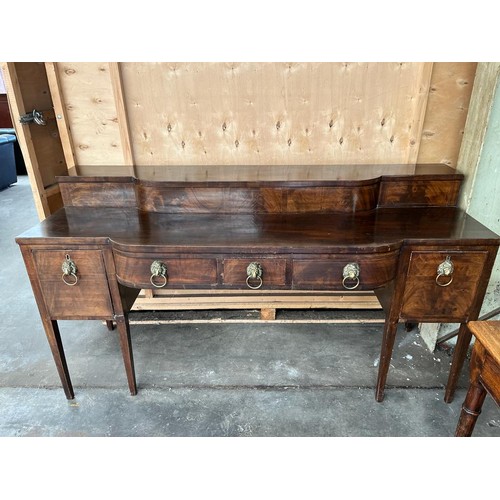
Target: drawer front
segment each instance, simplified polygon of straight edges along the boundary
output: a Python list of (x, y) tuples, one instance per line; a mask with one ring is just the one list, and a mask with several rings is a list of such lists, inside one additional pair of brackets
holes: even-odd
[[(399, 251), (376, 254), (337, 254), (325, 256), (297, 258), (293, 261), (293, 288), (298, 289), (357, 290), (370, 290), (381, 287), (391, 281), (395, 275), (398, 259)], [(359, 271), (359, 283), (354, 279), (347, 278), (344, 282), (344, 269), (350, 264), (357, 264)]]
[[(488, 253), (481, 251), (458, 251), (453, 252), (421, 251), (412, 251), (406, 279), (401, 315), (402, 319), (426, 320), (433, 321), (459, 322), (466, 321), (475, 299), (477, 289), (479, 285)], [(443, 275), (438, 278), (438, 267), (447, 260), (448, 256), (453, 266), (453, 272), (448, 276)], [(451, 283), (447, 283), (452, 279)]]
[[(37, 273), (47, 308), (50, 315), (53, 319), (76, 318), (109, 317), (113, 315), (113, 310), (107, 280), (102, 250), (78, 250), (66, 249), (64, 250), (32, 250)], [(62, 265), (68, 255), (76, 266), (76, 277), (69, 275), (64, 277), (69, 284), (76, 282), (74, 286), (66, 284), (63, 280)]]
[(287, 285), (286, 272), (286, 259), (282, 258), (266, 258), (250, 257), (248, 258), (222, 259), (222, 283), (226, 286), (234, 286), (240, 288), (247, 288), (247, 267), (254, 262), (260, 264), (262, 272), (262, 285), (258, 279), (254, 280), (250, 278), (249, 282), (250, 286), (256, 287), (264, 289), (267, 287), (284, 287)]
[[(217, 268), (216, 259), (204, 258), (172, 258), (163, 255), (133, 256), (114, 250), (115, 265), (118, 281), (125, 285), (136, 288), (159, 288), (177, 288), (187, 286), (214, 286), (217, 282)], [(159, 276), (152, 277), (151, 264), (156, 261), (161, 262), (166, 268), (165, 276), (166, 280)]]

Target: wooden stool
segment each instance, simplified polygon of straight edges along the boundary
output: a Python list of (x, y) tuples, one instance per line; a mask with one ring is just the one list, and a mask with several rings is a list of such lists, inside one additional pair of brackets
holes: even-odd
[(500, 321), (473, 321), (468, 323), (468, 327), (476, 339), (474, 344), (470, 367), (470, 385), (462, 409), (459, 421), (456, 429), (455, 436), (471, 436), (476, 422), (479, 415), (487, 392), (492, 396), (496, 403), (500, 406)]

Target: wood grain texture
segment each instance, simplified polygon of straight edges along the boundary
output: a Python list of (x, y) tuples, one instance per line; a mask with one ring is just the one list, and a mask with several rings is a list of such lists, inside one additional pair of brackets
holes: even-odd
[(484, 347), (490, 354), (496, 364), (500, 365), (500, 321), (473, 321), (468, 324), (469, 329), (474, 336)]
[[(415, 251), (411, 253), (410, 262), (406, 282), (401, 313), (401, 317), (407, 320), (418, 319), (425, 315), (429, 320), (466, 322), (473, 306), (479, 284), (483, 278), (483, 272), (488, 255), (487, 251), (478, 252), (465, 249), (461, 252), (443, 252)], [(446, 256), (450, 256), (454, 266), (453, 280), (449, 286), (441, 287), (436, 282), (438, 265), (445, 260)]]
[(62, 94), (66, 107), (67, 116), (72, 134), (75, 157), (78, 165), (102, 163), (104, 157), (109, 164), (124, 165), (124, 154), (121, 142), (121, 138), (115, 99), (108, 63), (74, 62), (76, 63), (57, 63)]
[(222, 284), (230, 286), (234, 286), (245, 289), (247, 276), (247, 266), (252, 262), (258, 262), (262, 267), (262, 289), (284, 286), (290, 282), (287, 278), (287, 260), (280, 258), (263, 258), (249, 257), (247, 258), (227, 258), (222, 260)]
[(382, 207), (387, 206), (456, 206), (461, 184), (461, 180), (446, 179), (448, 180), (413, 180), (409, 182), (382, 182), (379, 196), (378, 205)]
[(263, 308), (286, 309), (380, 309), (381, 305), (372, 292), (326, 292), (320, 293), (313, 291), (300, 291), (288, 290), (284, 291), (272, 290), (257, 291), (225, 290), (216, 289), (199, 291), (194, 289), (178, 289), (174, 290), (155, 290), (154, 296), (146, 294), (149, 290), (142, 291), (133, 305), (133, 310), (192, 310), (215, 309), (259, 309)]
[(115, 104), (123, 154), (123, 159), (124, 165), (129, 167), (129, 171), (130, 175), (135, 175), (134, 164), (134, 160), (131, 142), (127, 113), (124, 100), (123, 89), (120, 67), (119, 63), (115, 62), (110, 62), (109, 65), (110, 76), (115, 102)]
[(470, 100), (473, 87), (477, 63), (473, 62), (434, 62), (433, 67), (424, 122), (420, 142), (417, 163), (443, 163), (456, 168), (469, 107)]
[(289, 164), (354, 163), (369, 159), (375, 163), (408, 162), (415, 160), (418, 146), (417, 128), (427, 83), (420, 64), (362, 63), (172, 63), (152, 64), (124, 63), (123, 77), (133, 139), (136, 149), (136, 162), (141, 165), (176, 164)]
[(318, 186), (314, 187), (302, 186), (287, 188), (278, 185), (254, 184), (213, 184), (209, 186), (202, 184), (185, 187), (169, 183), (164, 184), (140, 182), (136, 184), (139, 207), (146, 211), (169, 213), (321, 213), (343, 212), (350, 213), (372, 210), (377, 206), (379, 182), (375, 181), (362, 186)]
[[(129, 253), (124, 253), (118, 251), (114, 253), (117, 277), (120, 283), (137, 288), (149, 289), (155, 287), (150, 283), (151, 273), (150, 267), (153, 261), (158, 260), (165, 264), (167, 269), (167, 282), (164, 288), (192, 286), (213, 286), (217, 284), (217, 267), (216, 260), (208, 258), (204, 259), (194, 258), (178, 258), (170, 256), (143, 253), (138, 257)], [(162, 277), (153, 281), (157, 284), (163, 284)]]
[[(318, 176), (306, 171), (302, 177), (293, 175), (298, 180), (286, 182), (273, 180), (259, 181), (235, 180), (214, 181), (210, 176), (202, 181), (203, 173), (189, 168), (188, 178), (198, 180), (180, 181), (147, 181), (130, 177), (100, 177), (68, 176), (59, 178), (61, 191), (67, 206), (135, 206), (146, 212), (179, 213), (363, 213), (379, 207), (402, 206), (455, 206), (462, 176), (447, 166), (421, 165), (413, 166), (414, 174), (410, 174), (396, 165), (386, 166), (393, 174), (366, 179), (365, 176), (380, 174), (380, 170), (366, 167), (366, 172), (360, 175), (361, 179), (344, 180), (345, 171), (350, 169), (350, 165), (322, 167)], [(246, 179), (252, 177), (235, 174), (236, 179)], [(335, 180), (328, 180), (328, 171)], [(276, 179), (277, 173), (267, 177)], [(268, 166), (271, 173), (276, 167)], [(285, 172), (283, 168), (278, 168), (278, 172)]]
[[(415, 163), (417, 159), (433, 63), (166, 63), (120, 63), (124, 103), (129, 125), (130, 141), (135, 163), (140, 166), (205, 164), (236, 165), (359, 163)], [(120, 131), (110, 123), (119, 113), (112, 107), (113, 89), (109, 73), (101, 63), (58, 63), (60, 78), (74, 137), (78, 162), (83, 165), (124, 165), (123, 157), (117, 153)]]
[(101, 182), (85, 182), (85, 179), (80, 177), (84, 182), (71, 182), (71, 177), (60, 179), (60, 188), (64, 206), (102, 206), (117, 207), (136, 206), (136, 200), (135, 189), (133, 181), (129, 178), (122, 179), (117, 177), (109, 180), (100, 178)]
[[(386, 284), (394, 278), (399, 252), (394, 251), (381, 254), (368, 255), (356, 254), (347, 254), (323, 256), (313, 259), (307, 257), (300, 259), (295, 259), (293, 263), (293, 287), (297, 289), (336, 290), (341, 290), (345, 288), (342, 283), (344, 266), (350, 263), (357, 263), (360, 269), (358, 290), (373, 290)], [(350, 281), (346, 286), (354, 286)]]
[(50, 91), (53, 101), (54, 110), (62, 147), (68, 171), (76, 173), (77, 171), (73, 144), (73, 140), (68, 120), (66, 106), (63, 100), (63, 95), (60, 80), (60, 76), (57, 67), (57, 63), (51, 62), (46, 62), (45, 67)]
[[(93, 318), (110, 317), (114, 314), (111, 302), (102, 254), (101, 250), (83, 250), (67, 248), (54, 250), (34, 250), (33, 255), (37, 274), (43, 296), (51, 319), (68, 318)], [(61, 267), (67, 253), (76, 264), (78, 281), (75, 286), (68, 286), (62, 280), (62, 272)]]

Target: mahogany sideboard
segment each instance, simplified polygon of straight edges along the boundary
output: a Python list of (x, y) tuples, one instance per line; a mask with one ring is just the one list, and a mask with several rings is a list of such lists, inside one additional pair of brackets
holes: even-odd
[(248, 179), (249, 167), (231, 167), (229, 178), (213, 179), (229, 168), (180, 167), (169, 180), (141, 180), (131, 177), (58, 177), (65, 206), (31, 229), (17, 237), (55, 363), (67, 398), (74, 398), (57, 319), (97, 319), (116, 322), (130, 393), (137, 394), (137, 389), (128, 314), (140, 290), (157, 287), (177, 288), (224, 289), (374, 291), (386, 313), (375, 398), (382, 402), (398, 322), (461, 322), (444, 398), (451, 402), (471, 338), (466, 322), (477, 320), (500, 241), (498, 236), (456, 206), (463, 176), (445, 165), (358, 165), (354, 166), (258, 167), (259, 182)]

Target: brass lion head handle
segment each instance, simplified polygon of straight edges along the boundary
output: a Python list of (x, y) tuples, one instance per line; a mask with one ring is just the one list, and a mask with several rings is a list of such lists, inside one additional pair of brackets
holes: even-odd
[(438, 265), (437, 271), (437, 275), (435, 280), (437, 285), (443, 287), (449, 286), (452, 283), (453, 279), (452, 275), (454, 271), (454, 267), (450, 256), (448, 255), (445, 260)]
[(61, 266), (62, 273), (62, 279), (65, 284), (69, 286), (74, 286), (78, 283), (77, 271), (77, 267), (74, 261), (70, 258), (69, 254), (67, 254)]
[(150, 281), (153, 286), (157, 288), (165, 287), (168, 281), (167, 272), (167, 267), (162, 261), (156, 260), (152, 262), (150, 268), (151, 274)]
[(356, 263), (348, 263), (343, 269), (343, 277), (342, 284), (346, 290), (354, 290), (359, 286), (360, 282), (359, 276), (360, 274), (360, 266)]
[(251, 262), (247, 267), (247, 276), (246, 283), (249, 288), (254, 289), (258, 289), (262, 286), (263, 282), (262, 278), (263, 270), (261, 264), (256, 262)]

